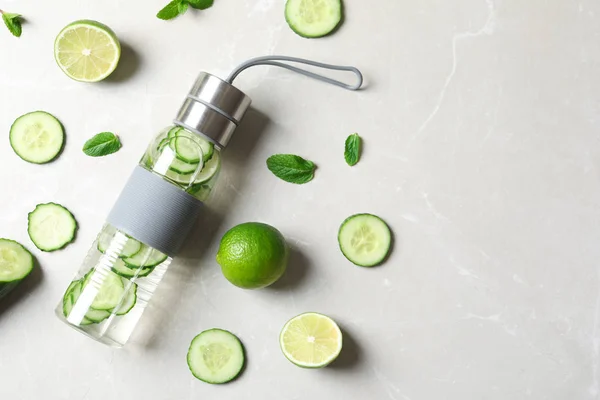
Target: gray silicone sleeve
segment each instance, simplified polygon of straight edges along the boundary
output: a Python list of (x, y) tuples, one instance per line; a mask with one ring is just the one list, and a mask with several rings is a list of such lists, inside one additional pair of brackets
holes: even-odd
[(177, 254), (197, 219), (203, 203), (173, 184), (138, 165), (133, 172), (108, 217), (107, 222), (131, 237), (172, 257)]

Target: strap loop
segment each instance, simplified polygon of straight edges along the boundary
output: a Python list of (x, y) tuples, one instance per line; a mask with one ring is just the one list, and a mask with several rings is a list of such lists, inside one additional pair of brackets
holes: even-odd
[[(285, 56), (263, 56), (250, 59), (237, 67), (229, 76), (226, 81), (231, 84), (241, 72), (253, 66), (266, 65), (280, 67), (317, 80), (324, 82), (349, 90), (356, 90), (360, 89), (363, 83), (363, 75), (357, 68), (350, 66), (342, 66), (327, 64), (300, 58)], [(356, 75), (358, 81), (354, 84), (348, 84), (341, 81), (330, 78), (286, 63), (296, 63), (314, 66), (319, 68), (338, 71), (344, 71), (351, 72)]]

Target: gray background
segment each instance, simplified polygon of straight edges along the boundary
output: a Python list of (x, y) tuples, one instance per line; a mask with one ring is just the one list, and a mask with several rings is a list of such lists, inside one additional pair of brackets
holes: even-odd
[[(263, 399), (600, 399), (599, 135), (599, 5), (598, 1), (484, 0), (436, 1), (346, 0), (346, 24), (333, 36), (317, 40), (302, 39), (289, 30), (283, 18), (283, 0), (216, 0), (214, 8), (166, 23), (153, 17), (166, 1), (5, 1), (0, 7), (24, 14), (29, 21), (19, 41), (0, 29), (0, 128), (5, 135), (0, 148), (0, 236), (15, 238), (34, 250), (26, 234), (26, 216), (38, 202), (56, 201), (70, 208), (81, 224), (76, 243), (53, 255), (34, 251), (42, 270), (0, 305), (0, 397), (18, 399)], [(223, 76), (247, 58), (272, 52), (360, 66), (368, 80), (365, 91), (352, 93), (267, 67), (245, 72), (237, 84), (253, 98), (254, 105), (225, 153), (224, 172), (211, 206), (180, 258), (172, 266), (127, 349), (115, 350), (98, 344), (59, 323), (52, 312), (129, 175), (153, 135), (170, 122), (200, 69)], [(289, 272), (274, 288), (244, 292), (225, 281), (214, 258), (219, 238), (230, 226), (247, 221), (266, 221), (282, 230), (294, 250)], [(110, 24), (125, 44), (120, 69), (106, 82), (90, 85), (70, 81), (56, 66), (51, 53), (55, 36), (65, 24), (84, 17)], [(318, 311), (336, 318), (346, 333), (346, 347), (339, 363), (320, 371), (298, 369), (281, 355), (277, 341), (279, 330), (290, 317), (305, 311)], [(196, 381), (188, 371), (184, 358), (190, 341), (201, 329), (222, 327), (238, 334), (248, 350), (248, 368), (234, 384), (217, 387)], [(393, 255), (384, 266), (372, 270), (352, 266), (337, 250), (336, 233), (341, 220), (355, 212), (374, 212), (388, 221), (397, 237)], [(64, 122), (68, 136), (66, 150), (57, 162), (44, 166), (29, 165), (17, 158), (8, 145), (7, 132), (15, 117), (36, 109), (48, 110)], [(307, 157), (320, 165), (314, 181), (301, 187), (274, 178), (264, 165), (268, 155), (289, 152)], [(80, 150), (86, 138), (106, 129), (120, 134), (125, 147), (117, 154), (101, 159), (87, 158)], [(343, 141), (353, 131), (365, 137), (362, 163), (351, 169), (343, 162)]]

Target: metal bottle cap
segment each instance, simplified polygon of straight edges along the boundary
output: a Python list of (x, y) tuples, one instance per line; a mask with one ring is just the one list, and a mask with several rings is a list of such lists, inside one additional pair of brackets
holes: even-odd
[(229, 83), (213, 75), (201, 72), (175, 118), (174, 123), (208, 139), (220, 148), (224, 148), (232, 136), (235, 129), (251, 104), (251, 98)]

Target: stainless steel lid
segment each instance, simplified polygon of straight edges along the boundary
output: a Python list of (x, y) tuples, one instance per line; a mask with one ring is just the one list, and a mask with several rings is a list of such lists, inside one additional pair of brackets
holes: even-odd
[(237, 88), (215, 76), (202, 72), (197, 79), (175, 118), (174, 123), (207, 138), (221, 149), (226, 146), (251, 103), (251, 99)]

